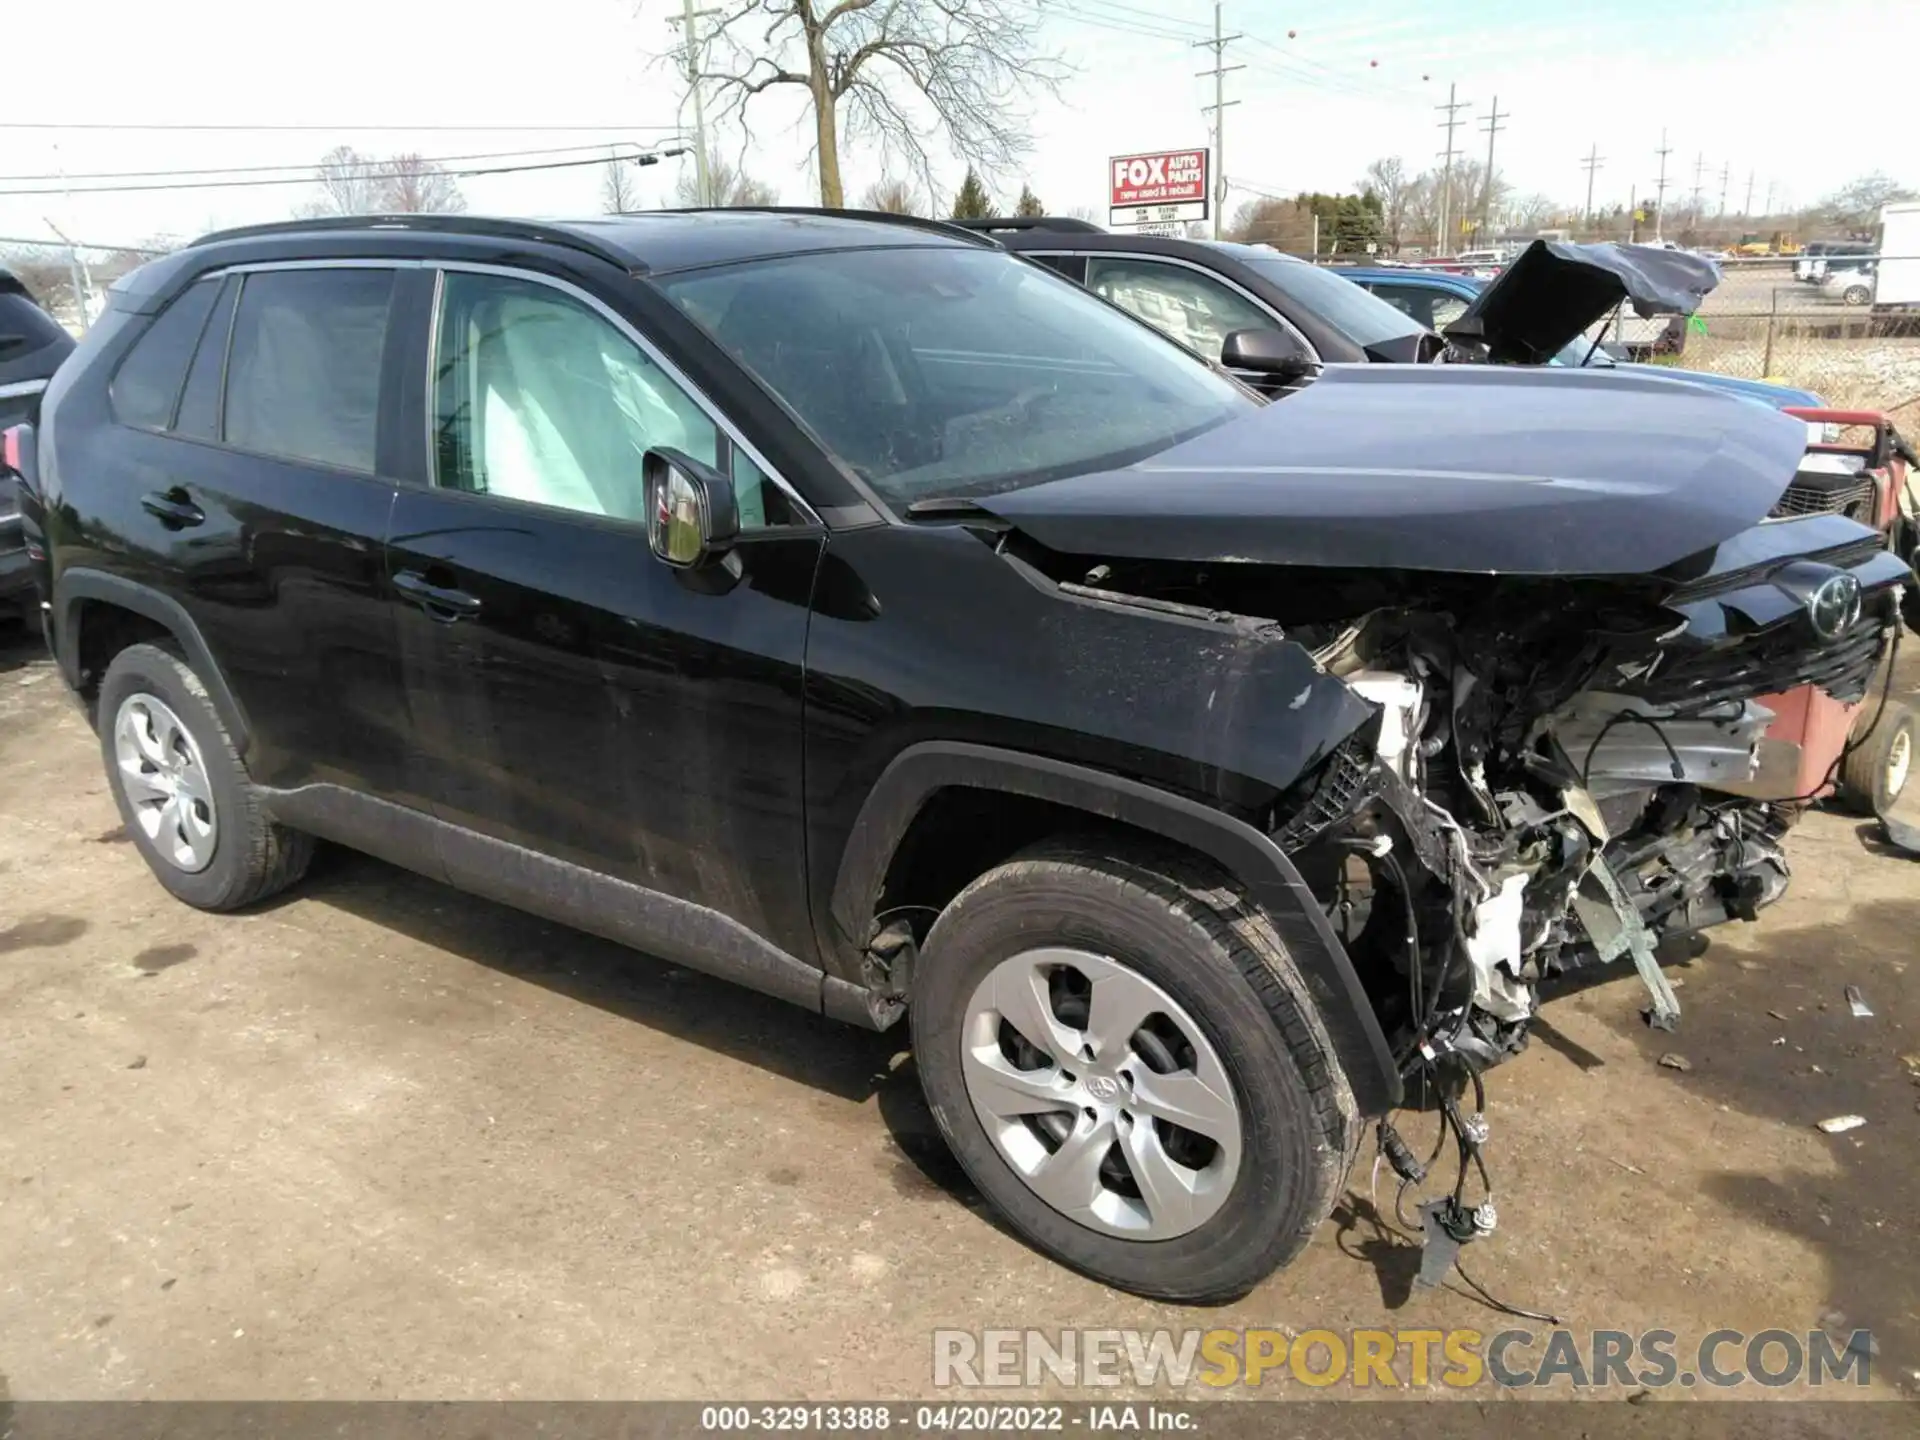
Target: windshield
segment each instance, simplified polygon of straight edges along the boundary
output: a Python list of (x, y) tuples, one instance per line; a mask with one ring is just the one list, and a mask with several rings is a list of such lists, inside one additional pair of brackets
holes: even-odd
[(895, 508), (934, 496), (978, 495), (1131, 463), (1261, 406), (1261, 402), (1187, 351), (1070, 282), (996, 249), (914, 247), (795, 255), (656, 277), (658, 288), (766, 385), (824, 445)]
[(1363, 347), (1421, 332), (1425, 329), (1402, 312), (1337, 272), (1278, 255), (1238, 248), (1234, 257), (1295, 299), (1352, 342)]

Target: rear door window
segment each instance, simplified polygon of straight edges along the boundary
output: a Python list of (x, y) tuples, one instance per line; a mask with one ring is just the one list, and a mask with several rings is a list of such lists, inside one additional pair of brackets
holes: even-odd
[(394, 282), (392, 269), (319, 268), (256, 272), (246, 276), (240, 292), (228, 358), (223, 431), (227, 444), (257, 453), (367, 473), (375, 469), (381, 367)]
[(1181, 266), (1143, 259), (1091, 256), (1088, 262), (1086, 287), (1142, 319), (1204, 358), (1218, 361), (1226, 335), (1241, 329), (1276, 329), (1274, 318), (1249, 298), (1220, 281)]
[(221, 286), (216, 279), (198, 281), (166, 307), (138, 339), (122, 361), (109, 386), (110, 405), (122, 424), (161, 431), (171, 428), (185, 376)]

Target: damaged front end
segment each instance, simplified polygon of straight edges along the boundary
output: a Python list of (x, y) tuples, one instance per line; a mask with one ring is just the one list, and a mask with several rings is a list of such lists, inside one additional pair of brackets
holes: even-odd
[(1762, 525), (1654, 574), (1577, 579), (1113, 559), (1066, 583), (1074, 593), (1269, 618), (1375, 712), (1272, 805), (1267, 828), (1318, 898), (1355, 964), (1406, 1078), (1450, 1055), (1477, 1074), (1523, 1047), (1546, 979), (1588, 966), (1628, 959), (1649, 986), (1653, 1023), (1671, 1027), (1680, 1010), (1654, 958), (1659, 945), (1733, 919), (1750, 920), (1784, 893), (1791, 873), (1781, 842), (1810, 797), (1797, 793), (1800, 756), (1767, 754), (1768, 697), (1807, 684), (1849, 704), (1865, 697), (1898, 630), (1899, 591), (1913, 573), (1870, 533), (1836, 516)]
[(1762, 697), (1810, 684), (1845, 703), (1862, 700), (1898, 627), (1898, 594), (1912, 572), (1868, 535), (1823, 545), (1839, 528), (1820, 520), (1741, 537), (1671, 573), (1630, 580), (1521, 580), (1431, 575), (1320, 577), (1319, 617), (1290, 631), (1381, 715), (1275, 806), (1272, 831), (1324, 903), (1401, 1055), (1458, 1053), (1477, 1072), (1523, 1046), (1544, 979), (1628, 957), (1648, 984), (1653, 1023), (1671, 1027), (1679, 1008), (1655, 960), (1655, 947), (1731, 919), (1751, 920), (1785, 891), (1790, 873), (1781, 842), (1810, 796), (1795, 794), (1796, 756), (1767, 758), (1761, 740), (1772, 715)]

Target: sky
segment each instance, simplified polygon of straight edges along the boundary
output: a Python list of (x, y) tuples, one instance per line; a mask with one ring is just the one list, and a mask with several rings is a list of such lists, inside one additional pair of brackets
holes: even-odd
[[(330, 0), (298, 21), (259, 0), (95, 0), (85, 8), (87, 44), (71, 59), (55, 44), (36, 47), (40, 64), (10, 63), (0, 98), (0, 239), (122, 244), (283, 217), (315, 196), (309, 184), (252, 184), (300, 175), (331, 147), (458, 158), (451, 166), (566, 164), (565, 168), (475, 176), (459, 182), (473, 212), (544, 216), (599, 212), (602, 155), (671, 143), (691, 122), (675, 63), (677, 0), (551, 0), (512, 9), (434, 0)], [(1597, 145), (1596, 206), (1652, 192), (1665, 132), (1670, 205), (1686, 201), (1698, 167), (1706, 205), (1742, 209), (1751, 176), (1754, 208), (1808, 204), (1855, 177), (1877, 171), (1920, 185), (1920, 129), (1868, 71), (1872, 56), (1920, 54), (1920, 5), (1904, 0), (1464, 0), (1376, 0), (1340, 7), (1285, 0), (1226, 0), (1227, 63), (1246, 66), (1226, 76), (1229, 207), (1256, 194), (1351, 190), (1369, 160), (1399, 155), (1413, 171), (1436, 163), (1449, 83), (1465, 102), (1457, 145), (1484, 160), (1484, 118), (1497, 98), (1496, 166), (1517, 190), (1580, 204), (1586, 189), (1582, 159)], [(1030, 155), (988, 184), (1007, 203), (1028, 182), (1051, 210), (1104, 209), (1107, 156), (1207, 144), (1211, 52), (1193, 48), (1213, 27), (1212, 0), (1006, 0), (1033, 8), (1039, 43), (1073, 67), (1058, 94), (1029, 97)], [(746, 168), (792, 204), (818, 203), (801, 94), (781, 86), (756, 99)], [(850, 200), (896, 162), (851, 148), (841, 155)], [(634, 172), (642, 204), (668, 203), (683, 159)], [(220, 168), (215, 189), (128, 173)], [(963, 171), (951, 155), (940, 168), (943, 210)], [(720, 131), (723, 153), (738, 154), (740, 133)]]

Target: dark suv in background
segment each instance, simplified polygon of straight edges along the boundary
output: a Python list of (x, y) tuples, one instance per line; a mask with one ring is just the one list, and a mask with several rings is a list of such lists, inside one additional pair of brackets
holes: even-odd
[[(1416, 1084), (1454, 1092), (1525, 1043), (1542, 978), (1756, 910), (1787, 884), (1780, 838), (1799, 809), (1765, 797), (1751, 747), (1768, 714), (1748, 697), (1806, 682), (1858, 697), (1883, 649), (1905, 567), (1871, 531), (1837, 515), (1764, 523), (1805, 447), (1795, 421), (1703, 389), (1594, 371), (1346, 364), (1272, 405), (1150, 327), (983, 236), (899, 218), (727, 210), (549, 224), (440, 217), (300, 223), (213, 235), (131, 274), (47, 394), (42, 425), (14, 429), (59, 668), (91, 715), (126, 830), (166, 889), (210, 911), (249, 905), (296, 881), (321, 836), (862, 1026), (907, 1020), (932, 1115), (968, 1172), (1021, 1234), (1070, 1265), (1148, 1295), (1204, 1301), (1239, 1294), (1296, 1253), (1332, 1206), (1362, 1132)], [(1485, 1135), (1452, 1107), (1463, 1161)]]
[(1206, 359), (1221, 360), (1226, 339), (1237, 332), (1267, 332), (1267, 355), (1290, 355), (1295, 363), (1277, 387), (1270, 366), (1257, 370), (1228, 361), (1242, 379), (1266, 391), (1290, 387), (1331, 363), (1410, 363), (1433, 359), (1444, 348), (1439, 338), (1396, 308), (1348, 283), (1338, 274), (1267, 246), (1104, 231), (1090, 222), (1058, 217), (996, 218), (957, 222), (998, 240), (1005, 248), (1044, 264), (1139, 317)]
[[(75, 346), (67, 332), (37, 305), (23, 283), (10, 271), (0, 266), (0, 430), (37, 418), (42, 394), (60, 364)], [(32, 576), (23, 537), (17, 481), (6, 458), (0, 455), (0, 621), (25, 616), (33, 604)]]

